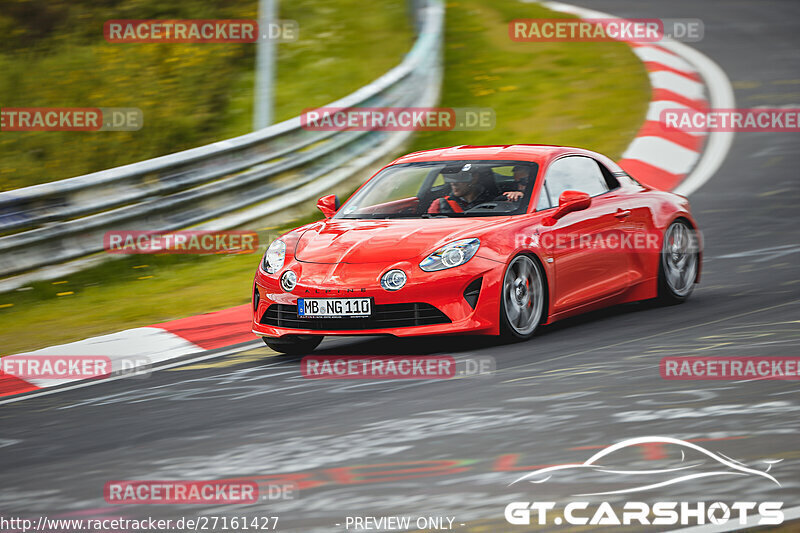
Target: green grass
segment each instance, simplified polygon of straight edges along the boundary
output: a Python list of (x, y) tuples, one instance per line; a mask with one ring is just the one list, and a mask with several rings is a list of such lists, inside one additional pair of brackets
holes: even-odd
[[(459, 144), (541, 143), (579, 145), (617, 157), (634, 136), (644, 117), (649, 96), (649, 87), (643, 67), (626, 45), (617, 43), (518, 43), (508, 40), (507, 22), (515, 18), (553, 18), (560, 16), (538, 6), (510, 0), (483, 1), (474, 0), (448, 4), (445, 79), (441, 105), (455, 107), (493, 107), (496, 113), (497, 127), (487, 132), (429, 132), (416, 134), (412, 148), (416, 150)], [(131, 256), (67, 278), (63, 284), (39, 283), (24, 291), (0, 295), (0, 339), (5, 354), (221, 309), (249, 301), (252, 278), (259, 258), (255, 254), (239, 256)], [(321, 217), (316, 212), (296, 225)], [(322, 51), (316, 60), (325, 62), (326, 52)], [(347, 78), (347, 71), (336, 74)], [(66, 291), (74, 294), (56, 296)]]
[[(0, 45), (0, 107), (137, 107), (143, 110), (145, 127), (136, 132), (0, 132), (0, 191), (66, 178), (138, 161), (248, 133), (252, 128), (255, 44), (109, 44), (102, 37), (103, 21), (110, 19), (182, 18), (191, 19), (255, 19), (258, 0), (135, 0), (40, 2), (36, 13), (29, 12), (31, 1), (11, 0), (0, 12), (0, 29), (6, 37)], [(404, 0), (365, 1), (361, 0), (294, 0), (279, 3), (279, 18), (297, 20), (300, 30), (298, 41), (278, 44), (274, 112), (276, 122), (298, 115), (304, 108), (324, 105), (361, 87), (396, 65), (408, 50), (413, 38)]]

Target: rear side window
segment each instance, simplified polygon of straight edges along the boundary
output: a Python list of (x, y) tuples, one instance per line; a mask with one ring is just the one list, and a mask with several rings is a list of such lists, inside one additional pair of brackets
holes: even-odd
[(598, 163), (591, 158), (580, 156), (569, 156), (557, 160), (550, 165), (545, 179), (545, 183), (551, 204), (555, 206), (559, 205), (559, 197), (565, 190), (572, 190), (584, 192), (592, 196), (597, 196), (610, 190), (608, 183)]

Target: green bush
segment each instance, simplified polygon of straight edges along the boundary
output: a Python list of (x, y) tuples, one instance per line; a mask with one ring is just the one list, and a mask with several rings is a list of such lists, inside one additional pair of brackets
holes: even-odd
[[(257, 19), (257, 0), (72, 0), (68, 1), (6, 0), (0, 18), (0, 29), (6, 37), (0, 43), (0, 107), (138, 107), (144, 112), (144, 128), (134, 132), (0, 132), (0, 191), (75, 176), (182, 150), (250, 132), (252, 120), (255, 44), (110, 44), (102, 36), (103, 23), (110, 19)], [(413, 42), (404, 0), (365, 2), (357, 0), (283, 0), (278, 17), (299, 21), (300, 40), (278, 45), (274, 117), (279, 121), (300, 113), (304, 108), (324, 105), (357, 89), (396, 65)]]

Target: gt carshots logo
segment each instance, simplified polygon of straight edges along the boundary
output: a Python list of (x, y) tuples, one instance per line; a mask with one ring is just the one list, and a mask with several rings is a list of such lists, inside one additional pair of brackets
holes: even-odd
[(505, 507), (505, 519), (512, 525), (528, 525), (534, 523), (541, 525), (552, 523), (559, 525), (565, 522), (572, 525), (629, 525), (634, 524), (649, 525), (702, 524), (709, 523), (718, 525), (727, 523), (731, 519), (738, 520), (741, 525), (746, 524), (750, 513), (755, 509), (760, 516), (759, 525), (774, 525), (783, 523), (784, 517), (782, 510), (783, 502), (736, 502), (730, 505), (723, 502), (714, 502), (707, 506), (704, 502), (695, 503), (668, 501), (657, 502), (651, 505), (645, 502), (628, 501), (624, 504), (622, 512), (618, 513), (607, 501), (595, 505), (585, 501), (569, 502), (563, 509), (563, 518), (555, 515), (549, 523), (547, 511), (556, 508), (556, 502), (512, 502)]
[[(510, 484), (525, 482), (540, 485), (560, 476), (575, 476), (583, 472), (608, 474), (615, 487), (630, 480), (634, 482), (615, 490), (575, 494), (579, 497), (615, 495), (646, 491), (698, 479), (722, 476), (745, 476), (757, 480), (761, 478), (781, 487), (780, 483), (769, 473), (773, 465), (782, 460), (765, 460), (766, 470), (759, 470), (689, 442), (667, 437), (641, 437), (623, 441), (605, 448), (584, 462), (547, 467), (527, 473)], [(582, 500), (569, 502), (561, 507), (554, 501), (515, 501), (505, 506), (504, 516), (507, 522), (516, 525), (545, 524), (596, 525), (683, 525), (724, 524), (735, 520), (741, 525), (747, 524), (752, 514), (758, 516), (757, 525), (776, 525), (784, 522), (783, 502), (773, 501), (756, 502), (752, 501), (713, 502), (663, 501), (650, 502), (628, 501), (613, 507), (608, 501), (592, 502)], [(642, 445), (670, 445), (680, 452), (679, 464), (668, 468), (640, 470), (620, 468), (615, 460), (623, 450)]]

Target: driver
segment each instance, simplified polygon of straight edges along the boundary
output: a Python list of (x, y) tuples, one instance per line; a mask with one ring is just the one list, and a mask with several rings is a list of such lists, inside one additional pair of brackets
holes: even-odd
[(478, 205), (494, 201), (494, 196), (481, 185), (479, 181), (480, 176), (477, 169), (471, 170), (467, 164), (461, 171), (454, 173), (443, 173), (444, 182), (450, 184), (452, 194), (432, 201), (427, 213), (462, 213)]

